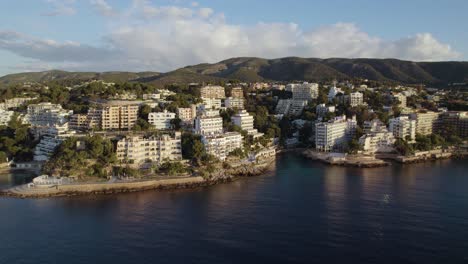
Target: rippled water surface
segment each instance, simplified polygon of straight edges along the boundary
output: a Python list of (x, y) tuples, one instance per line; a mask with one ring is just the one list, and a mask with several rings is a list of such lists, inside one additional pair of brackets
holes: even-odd
[[(158, 192), (154, 191), (108, 196), (48, 199), (20, 199), (0, 198), (0, 263), (333, 263), (468, 263), (468, 161), (442, 161), (420, 164), (369, 169), (330, 167), (288, 154), (279, 157), (275, 171), (265, 176), (243, 179), (233, 183), (192, 190)], [(15, 180), (5, 175), (0, 177), (0, 187), (15, 184)]]

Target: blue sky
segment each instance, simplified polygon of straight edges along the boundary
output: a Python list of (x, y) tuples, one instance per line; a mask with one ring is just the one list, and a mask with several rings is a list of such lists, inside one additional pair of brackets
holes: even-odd
[(415, 0), (400, 1), (342, 0), (314, 1), (298, 0), (281, 1), (269, 0), (201, 0), (197, 1), (171, 0), (0, 0), (0, 75), (16, 72), (56, 69), (87, 71), (125, 70), (132, 71), (166, 71), (190, 64), (213, 62), (236, 56), (253, 56), (271, 58), (290, 56), (315, 57), (358, 57), (395, 58), (422, 61), (453, 60), (466, 60), (468, 56), (468, 36), (466, 32), (468, 1), (456, 0), (434, 2)]

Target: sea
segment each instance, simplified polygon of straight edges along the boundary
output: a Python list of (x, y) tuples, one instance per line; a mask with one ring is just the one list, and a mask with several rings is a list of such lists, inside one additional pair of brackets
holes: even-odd
[[(148, 191), (127, 194), (38, 199), (23, 199), (0, 197), (0, 263), (113, 263), (323, 263), (468, 263), (468, 162), (464, 160), (444, 160), (408, 165), (395, 164), (380, 168), (352, 168), (331, 166), (309, 160), (295, 154), (288, 153), (279, 155), (274, 169), (266, 175), (240, 179), (230, 183), (187, 190)], [(7, 174), (0, 175), (0, 187), (5, 188), (30, 181), (31, 177), (22, 173)]]

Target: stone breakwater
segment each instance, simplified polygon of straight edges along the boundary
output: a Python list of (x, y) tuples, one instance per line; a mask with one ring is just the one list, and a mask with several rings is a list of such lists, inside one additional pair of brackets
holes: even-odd
[(264, 173), (270, 168), (271, 162), (258, 165), (242, 166), (226, 170), (220, 170), (212, 174), (208, 177), (195, 176), (185, 177), (181, 177), (166, 179), (141, 180), (125, 182), (103, 183), (84, 183), (68, 184), (46, 187), (35, 187), (29, 188), (27, 184), (0, 191), (0, 196), (5, 196), (21, 198), (41, 198), (71, 196), (96, 195), (137, 192), (151, 190), (165, 190), (186, 189), (210, 186), (218, 184), (231, 182), (240, 177), (258, 176)]

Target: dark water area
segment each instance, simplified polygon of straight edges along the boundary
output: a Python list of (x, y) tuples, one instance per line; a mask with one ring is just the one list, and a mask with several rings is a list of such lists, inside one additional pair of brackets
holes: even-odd
[(8, 188), (13, 186), (25, 184), (31, 182), (32, 180), (35, 176), (35, 174), (27, 171), (21, 171), (9, 172), (11, 171), (4, 169), (6, 170), (1, 169), (3, 170), (0, 170), (0, 189)]
[(331, 167), (293, 155), (286, 154), (279, 157), (274, 171), (268, 175), (239, 180), (232, 183), (191, 190), (159, 192), (155, 191), (107, 196), (42, 199), (24, 199), (0, 198), (0, 263), (302, 263), (468, 263), (468, 165), (466, 161), (448, 160), (418, 164), (367, 169)]

